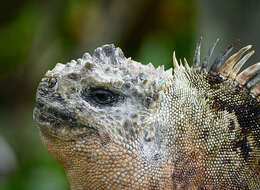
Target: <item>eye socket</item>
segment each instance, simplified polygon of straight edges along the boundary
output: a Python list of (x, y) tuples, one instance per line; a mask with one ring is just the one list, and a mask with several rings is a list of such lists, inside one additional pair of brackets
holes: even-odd
[(83, 93), (83, 96), (85, 100), (90, 101), (93, 103), (101, 105), (112, 105), (119, 100), (119, 95), (114, 93), (111, 91), (107, 89), (101, 88), (91, 88), (89, 89)]

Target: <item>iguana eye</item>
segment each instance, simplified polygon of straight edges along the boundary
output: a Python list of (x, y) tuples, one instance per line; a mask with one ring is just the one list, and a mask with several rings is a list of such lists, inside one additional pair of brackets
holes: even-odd
[(114, 103), (118, 101), (118, 95), (109, 90), (102, 88), (91, 88), (84, 92), (83, 93), (83, 98), (87, 101), (91, 101), (93, 103), (100, 105), (111, 105), (112, 107), (113, 103)]

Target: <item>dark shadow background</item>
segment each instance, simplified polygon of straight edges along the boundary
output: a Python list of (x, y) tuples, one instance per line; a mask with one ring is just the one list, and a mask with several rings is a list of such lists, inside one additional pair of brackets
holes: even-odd
[(69, 60), (79, 58), (87, 51), (92, 53), (95, 47), (108, 43), (113, 43), (124, 51), (125, 55), (145, 64), (151, 62), (157, 66), (163, 64), (168, 68), (172, 65), (172, 53), (175, 49), (178, 58), (186, 57), (191, 62), (196, 41), (203, 35), (202, 52), (206, 53), (210, 45), (219, 37), (221, 41), (217, 49), (217, 53), (222, 50), (235, 40), (240, 39), (241, 43), (237, 49), (248, 44), (252, 44), (258, 53), (250, 59), (249, 64), (253, 64), (260, 59), (260, 0), (220, 0), (216, 1), (206, 0), (125, 0), (65, 0), (61, 1), (41, 0), (9, 0), (1, 3), (0, 10), (0, 190), (7, 190), (15, 189), (24, 190), (59, 190), (70, 189), (62, 168), (50, 157), (41, 143), (36, 126), (32, 119), (32, 113), (37, 85), (44, 73), (58, 62), (65, 63)]

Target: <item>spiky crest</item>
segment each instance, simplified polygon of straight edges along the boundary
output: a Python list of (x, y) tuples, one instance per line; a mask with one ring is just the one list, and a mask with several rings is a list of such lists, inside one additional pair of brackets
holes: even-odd
[[(202, 71), (211, 75), (218, 75), (226, 79), (232, 79), (237, 82), (240, 86), (248, 89), (255, 98), (256, 96), (259, 101), (260, 99), (260, 63), (257, 63), (241, 71), (241, 69), (245, 64), (250, 57), (254, 54), (254, 50), (251, 51), (247, 53), (246, 52), (253, 47), (249, 45), (240, 49), (240, 50), (228, 58), (226, 57), (230, 54), (237, 42), (233, 43), (229, 46), (214, 60), (212, 65), (210, 59), (219, 40), (218, 38), (213, 45), (209, 50), (208, 55), (201, 61), (200, 55), (201, 43), (202, 38), (201, 37), (196, 46), (193, 62), (192, 69)], [(183, 67), (181, 61), (180, 64), (177, 60), (174, 51), (173, 56), (173, 64), (175, 71), (179, 70)], [(187, 62), (185, 58), (184, 62), (187, 69)]]

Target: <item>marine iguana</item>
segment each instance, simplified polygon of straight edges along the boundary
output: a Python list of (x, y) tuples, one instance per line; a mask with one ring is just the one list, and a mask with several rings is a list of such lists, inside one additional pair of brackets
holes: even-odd
[(111, 44), (102, 46), (95, 49), (93, 56), (86, 52), (81, 59), (73, 60), (66, 64), (57, 64), (54, 69), (48, 71), (42, 79), (38, 87), (34, 112), (34, 118), (38, 124), (41, 138), (50, 153), (64, 168), (71, 185), (71, 190), (134, 189), (156, 190), (185, 189), (246, 189), (255, 190), (260, 189), (260, 63), (255, 64), (240, 72), (242, 66), (255, 51), (246, 52), (251, 48), (250, 44), (231, 56), (227, 57), (235, 45), (229, 46), (213, 63), (210, 59), (217, 42), (210, 48), (208, 56), (201, 60), (200, 55), (201, 42), (199, 41), (196, 48), (193, 65), (189, 66), (186, 60), (178, 62), (174, 52), (173, 57), (174, 75), (171, 69), (165, 70), (163, 66), (156, 68), (151, 64), (145, 65), (125, 57), (121, 49)]

